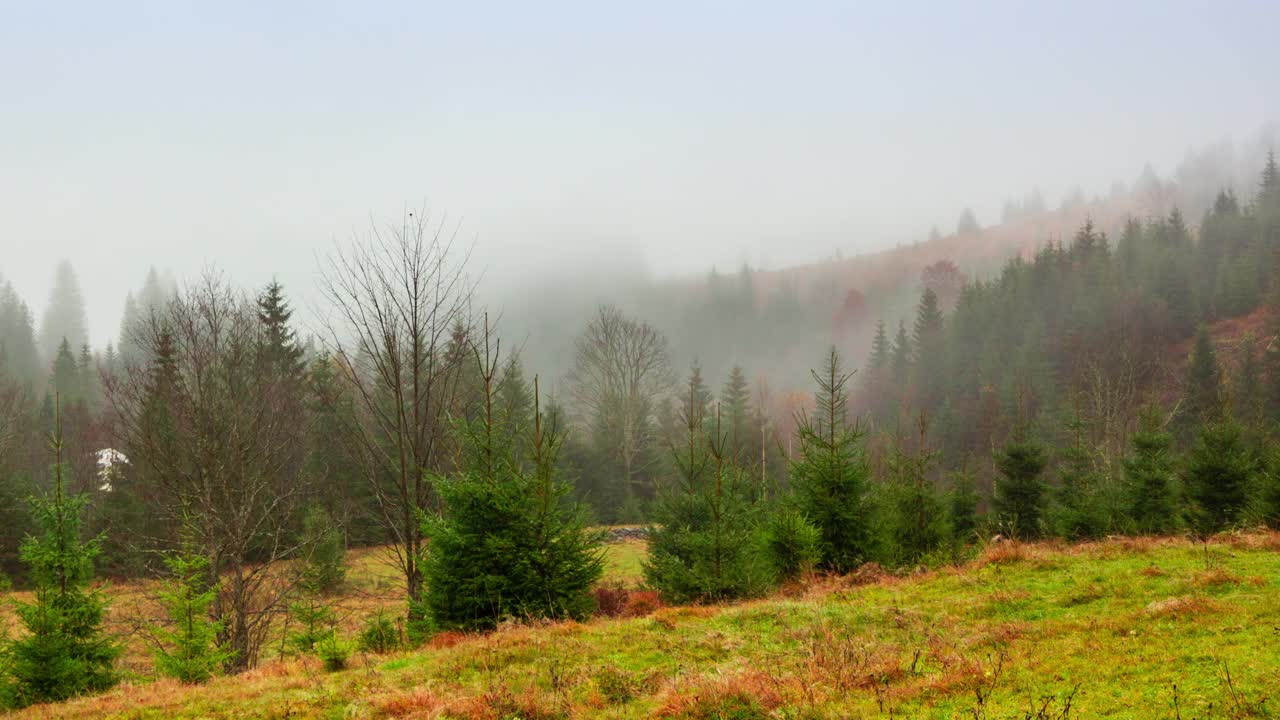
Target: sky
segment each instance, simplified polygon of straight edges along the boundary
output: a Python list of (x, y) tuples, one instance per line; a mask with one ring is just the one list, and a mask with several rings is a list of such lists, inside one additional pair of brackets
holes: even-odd
[(1089, 2), (590, 2), (24, 2), (0, 0), (0, 270), (40, 315), (59, 259), (72, 260), (87, 300), (92, 342), (99, 347), (116, 334), (126, 291), (140, 285), (150, 264), (187, 278), (214, 267), (252, 288), (277, 277), (307, 306), (315, 297), (317, 258), (372, 224), (393, 221), (407, 209), (428, 209), (475, 242), (474, 264), (495, 286), (513, 286), (554, 266), (598, 274), (613, 266), (667, 276), (749, 264), (774, 267), (878, 249), (923, 238), (932, 224), (949, 229), (966, 205), (991, 222), (1006, 199), (1039, 187), (1051, 204), (1075, 187), (1104, 193), (1114, 180), (1133, 180), (1145, 163), (1170, 172), (1189, 149), (1231, 138), (1244, 140), (1280, 116), (1273, 69), (1280, 67), (1280, 4), (1272, 2)]

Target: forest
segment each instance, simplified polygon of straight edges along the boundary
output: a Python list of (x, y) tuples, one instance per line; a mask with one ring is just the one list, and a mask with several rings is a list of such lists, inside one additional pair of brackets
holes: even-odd
[[(515, 619), (588, 619), (620, 591), (603, 580), (606, 525), (641, 526), (648, 542), (641, 584), (664, 604), (703, 605), (757, 598), (816, 575), (940, 568), (969, 562), (994, 543), (1181, 535), (1203, 542), (1219, 532), (1280, 525), (1280, 172), (1273, 152), (1247, 193), (1222, 188), (1198, 218), (1170, 211), (1126, 220), (1113, 235), (1088, 217), (1065, 239), (1049, 239), (981, 273), (950, 260), (931, 262), (908, 284), (913, 318), (872, 319), (861, 290), (832, 284), (821, 306), (783, 282), (765, 295), (754, 271), (709, 275), (696, 293), (671, 294), (647, 313), (604, 302), (583, 313), (557, 363), (543, 350), (536, 369), (523, 361), (534, 325), (483, 309), (465, 251), (443, 222), (413, 213), (343, 244), (318, 262), (317, 286), (327, 311), (303, 323), (285, 286), (243, 288), (215, 269), (180, 284), (153, 268), (126, 303), (117, 339), (92, 348), (74, 267), (64, 261), (39, 326), (27, 302), (0, 278), (0, 568), (5, 588), (30, 593), (1, 640), (0, 703), (15, 709), (104, 691), (121, 681), (122, 640), (103, 629), (111, 599), (102, 582), (152, 581), (165, 614), (143, 629), (154, 654), (154, 673), (193, 683), (252, 670), (281, 647), (342, 671), (355, 651), (385, 652), (424, 645), (445, 632), (488, 632)], [(330, 599), (344, 581), (347, 552), (384, 549), (402, 599), (397, 612), (376, 614), (354, 634), (338, 631)], [(804, 359), (809, 374), (781, 370), (817, 332), (827, 348)], [(956, 233), (983, 232), (968, 212)], [(1044, 212), (1031, 202), (1005, 214)], [(743, 367), (735, 358), (750, 356), (766, 367)]]

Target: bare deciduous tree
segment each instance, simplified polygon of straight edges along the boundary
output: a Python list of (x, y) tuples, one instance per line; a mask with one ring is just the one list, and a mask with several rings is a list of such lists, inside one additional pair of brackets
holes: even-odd
[(305, 489), (293, 457), (305, 431), (287, 394), (294, 391), (290, 380), (259, 360), (266, 339), (253, 302), (230, 287), (221, 277), (210, 273), (165, 306), (138, 321), (130, 331), (145, 360), (130, 364), (121, 375), (108, 379), (106, 389), (123, 447), (127, 447), (131, 473), (138, 473), (134, 487), (145, 494), (149, 508), (164, 515), (160, 527), (166, 543), (189, 542), (207, 557), (211, 583), (222, 582), (211, 612), (224, 624), (220, 640), (235, 653), (228, 669), (236, 672), (253, 666), (274, 616), (283, 611), (292, 584), (270, 565), (297, 553), (288, 521)]
[(385, 229), (373, 228), (368, 235), (335, 252), (323, 266), (321, 285), (333, 312), (325, 322), (324, 335), (340, 372), (361, 407), (351, 432), (359, 443), (382, 522), (391, 538), (395, 559), (406, 584), (412, 619), (419, 615), (422, 589), (421, 560), (423, 549), (421, 514), (435, 509), (436, 499), (428, 476), (445, 465), (450, 412), (457, 411), (464, 365), (470, 354), (465, 340), (473, 322), (470, 309), (475, 287), (464, 271), (470, 250), (458, 246), (458, 233), (421, 214), (408, 213), (399, 224)]
[(653, 416), (656, 400), (669, 392), (674, 381), (667, 338), (650, 324), (624, 316), (615, 306), (602, 306), (575, 343), (575, 355), (567, 379), (573, 412), (580, 425), (593, 425), (604, 430), (613, 439), (615, 452), (621, 467), (624, 496), (627, 501), (635, 497), (637, 476), (643, 469), (643, 450), (655, 440), (656, 425)]

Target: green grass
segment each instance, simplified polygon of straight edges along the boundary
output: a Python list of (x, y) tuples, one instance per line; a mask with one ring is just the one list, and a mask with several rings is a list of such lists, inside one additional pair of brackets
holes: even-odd
[[(220, 679), (203, 688), (185, 688), (168, 682), (122, 688), (100, 697), (31, 710), (26, 717), (204, 718), (211, 717), (370, 718), (376, 717), (539, 718), (822, 718), (877, 717), (984, 718), (1059, 717), (1070, 697), (1070, 718), (1241, 718), (1279, 715), (1280, 660), (1280, 534), (1257, 534), (1219, 539), (1207, 556), (1200, 547), (1180, 540), (1113, 541), (1069, 548), (998, 545), (965, 567), (853, 586), (844, 578), (822, 578), (792, 593), (733, 606), (668, 608), (644, 618), (512, 627), (484, 636), (447, 636), (416, 652), (389, 657), (353, 658), (353, 669), (324, 675), (313, 661), (280, 661), (240, 677)], [(642, 557), (629, 550), (610, 560), (614, 573), (636, 568)]]

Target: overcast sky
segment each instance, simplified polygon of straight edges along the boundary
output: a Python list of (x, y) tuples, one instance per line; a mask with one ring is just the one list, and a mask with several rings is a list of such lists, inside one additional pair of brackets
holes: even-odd
[(148, 263), (188, 276), (214, 264), (247, 285), (263, 284), (274, 274), (305, 298), (314, 284), (315, 255), (369, 222), (424, 205), (462, 221), (491, 277), (501, 278), (573, 257), (599, 258), (625, 248), (628, 262), (662, 274), (742, 264), (774, 266), (883, 247), (923, 236), (933, 222), (949, 229), (965, 204), (992, 221), (1005, 198), (1039, 186), (1052, 204), (1073, 186), (1103, 193), (1113, 179), (1133, 179), (1145, 162), (1169, 171), (1190, 147), (1251, 135), (1280, 114), (1274, 71), (1280, 67), (1280, 4), (1273, 2), (932, 2), (928, 3), (466, 2), (0, 2), (0, 269), (40, 314), (58, 258), (72, 258), (87, 296), (93, 342), (100, 347), (116, 331), (126, 290), (140, 285)]

